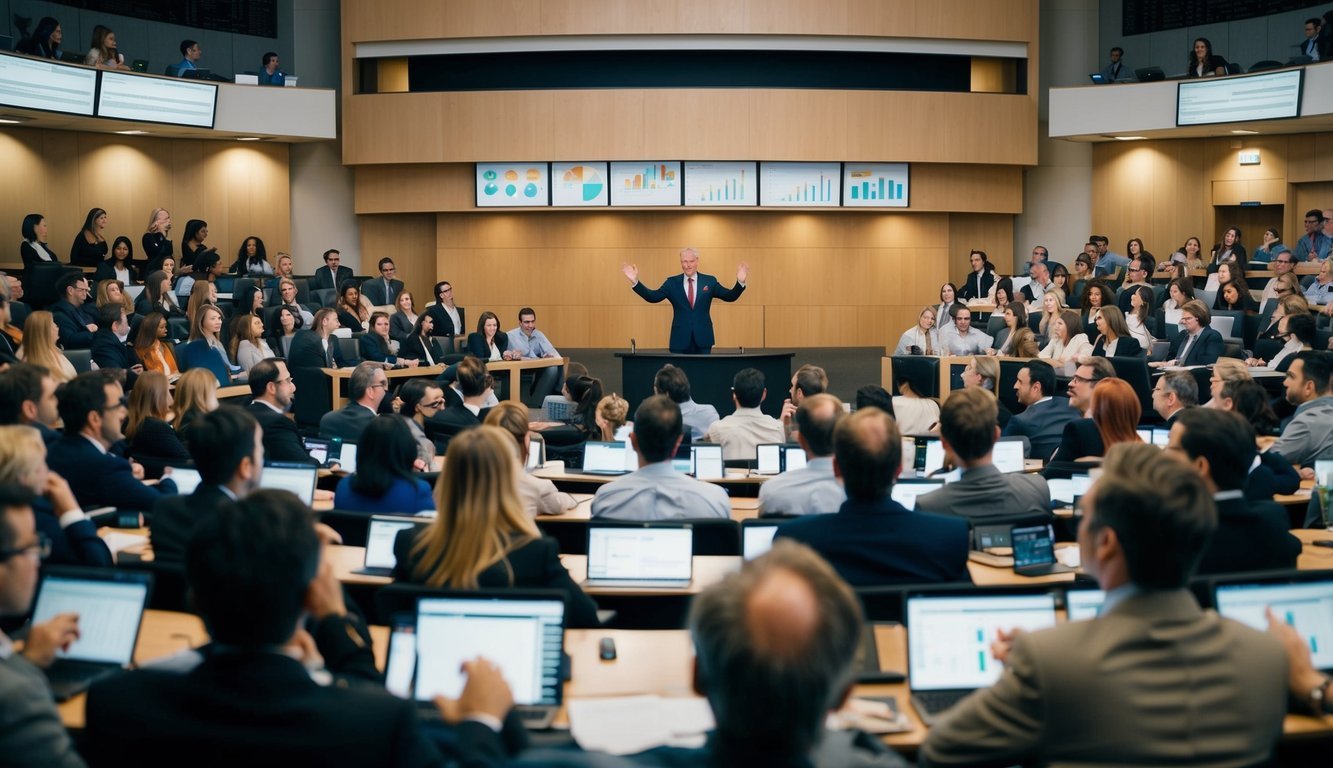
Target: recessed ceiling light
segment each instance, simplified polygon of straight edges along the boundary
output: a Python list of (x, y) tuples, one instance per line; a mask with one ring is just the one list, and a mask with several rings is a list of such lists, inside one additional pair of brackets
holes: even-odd
[(259, 141), (262, 139), (259, 137), (237, 137), (236, 141)]
[(113, 132), (119, 135), (146, 135), (149, 133), (147, 131), (139, 130), (126, 130), (120, 131)]
[(1232, 134), (1237, 135), (1256, 135), (1260, 132), (1257, 131), (1241, 129), (1236, 129), (1231, 131)]
[(1146, 140), (1146, 137), (1142, 136), (1113, 136), (1114, 139), (1121, 141)]

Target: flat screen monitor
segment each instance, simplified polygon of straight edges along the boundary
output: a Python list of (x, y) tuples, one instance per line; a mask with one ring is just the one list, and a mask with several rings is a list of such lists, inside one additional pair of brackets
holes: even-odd
[(213, 83), (192, 81), (179, 78), (163, 78), (132, 74), (103, 71), (97, 101), (97, 116), (131, 121), (214, 128), (218, 86)]
[(89, 116), (94, 114), (98, 71), (89, 68), (61, 64), (50, 60), (43, 60), (0, 53), (0, 105), (20, 108)]
[(1239, 77), (1204, 78), (1182, 82), (1178, 85), (1177, 100), (1177, 126), (1186, 126), (1293, 118), (1300, 116), (1304, 69), (1293, 69)]

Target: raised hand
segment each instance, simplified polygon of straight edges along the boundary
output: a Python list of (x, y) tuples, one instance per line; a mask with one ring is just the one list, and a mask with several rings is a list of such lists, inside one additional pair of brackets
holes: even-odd
[(748, 262), (741, 262), (738, 267), (737, 272), (737, 283), (746, 283), (748, 278), (749, 268)]
[(638, 272), (636, 264), (622, 263), (621, 271), (626, 277), (632, 285), (638, 283)]

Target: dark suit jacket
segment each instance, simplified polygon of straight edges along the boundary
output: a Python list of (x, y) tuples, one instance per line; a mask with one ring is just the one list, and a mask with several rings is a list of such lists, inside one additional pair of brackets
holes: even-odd
[(150, 539), (156, 562), (183, 562), (188, 541), (196, 526), (207, 517), (214, 514), (217, 509), (232, 500), (218, 486), (201, 483), (189, 496), (179, 495), (161, 498), (151, 510)]
[[(290, 368), (321, 368), (330, 367), (319, 336), (313, 330), (305, 329), (296, 333), (293, 337), (287, 359)], [(349, 365), (342, 355), (337, 338), (330, 336), (328, 345), (334, 360), (334, 367), (345, 367)]]
[(1027, 436), (1032, 445), (1031, 457), (1047, 461), (1060, 445), (1066, 424), (1080, 418), (1081, 414), (1070, 405), (1067, 398), (1054, 397), (1046, 401), (1034, 404), (1022, 412), (1012, 416), (1007, 427), (1003, 431), (1003, 436)]
[(1104, 442), (1094, 421), (1089, 418), (1079, 418), (1065, 425), (1059, 447), (1042, 473), (1046, 478), (1069, 478), (1076, 472), (1074, 462), (1084, 457), (1103, 456), (1105, 452)]
[(1284, 508), (1270, 501), (1251, 501), (1240, 497), (1215, 502), (1218, 513), (1218, 528), (1214, 533), (1198, 568), (1198, 574), (1211, 574), (1263, 570), (1294, 569), (1302, 547), (1301, 541), (1288, 532), (1288, 518)]
[(90, 349), (94, 334), (86, 328), (88, 321), (82, 311), (74, 306), (65, 299), (61, 298), (49, 306), (48, 310), (52, 312), (54, 321), (59, 329), (59, 345), (67, 349)]
[(361, 434), (376, 415), (362, 405), (352, 402), (345, 406), (341, 410), (325, 414), (320, 420), (319, 433), (321, 438), (340, 437), (344, 442), (359, 443)]
[(1292, 465), (1278, 452), (1270, 450), (1259, 454), (1260, 464), (1251, 471), (1246, 486), (1246, 498), (1256, 501), (1271, 501), (1274, 495), (1295, 493), (1300, 484), (1300, 477)]
[(66, 435), (48, 447), (47, 465), (66, 479), (84, 511), (97, 507), (110, 506), (129, 511), (150, 511), (162, 495), (176, 495), (176, 486), (169, 478), (161, 480), (156, 486), (149, 486), (134, 478), (129, 462), (118, 456), (102, 453), (82, 435)]
[[(622, 757), (579, 750), (576, 746), (528, 749), (506, 764), (512, 768), (811, 768), (818, 766), (845, 768), (906, 768), (907, 763), (877, 737), (858, 730), (824, 731), (811, 756), (762, 751), (763, 737), (757, 734), (747, 740), (736, 738), (729, 747), (713, 731), (703, 747), (661, 747)], [(753, 702), (753, 706), (761, 706), (765, 702)]]
[(460, 327), (455, 328), (449, 314), (436, 302), (425, 309), (424, 313), (432, 317), (433, 325), (432, 336), (457, 336), (465, 333), (466, 325), (465, 309), (461, 307), (455, 307), (459, 316)]
[[(213, 652), (188, 674), (143, 669), (111, 678), (94, 685), (87, 698), (86, 756), (93, 765), (178, 766), (185, 755), (192, 766), (272, 765), (443, 766), (442, 755), (423, 737), (415, 704), (371, 686), (317, 685), (298, 661), (274, 652)], [(499, 736), (482, 724), (464, 723), (457, 728), (464, 766), (497, 765), (504, 759)], [(140, 727), (146, 717), (154, 724), (150, 733)]]
[(122, 369), (128, 371), (125, 386), (127, 393), (133, 386), (138, 374), (128, 369), (135, 365), (143, 365), (138, 355), (127, 343), (121, 342), (111, 330), (100, 330), (93, 334), (91, 342), (91, 357), (100, 369)]
[(45, 242), (41, 244), (52, 257), (52, 261), (46, 261), (38, 257), (36, 249), (26, 240), (22, 242), (20, 247), (21, 257), (25, 270), (30, 268), (35, 264), (41, 264), (60, 263), (58, 256)]
[(409, 321), (409, 317), (399, 309), (390, 316), (390, 338), (402, 342), (413, 334), (413, 323)]
[[(475, 356), (484, 361), (490, 360), (491, 352), (481, 333), (475, 332), (468, 334), (466, 348), (467, 353)], [(493, 341), (502, 356), (507, 351), (508, 341), (507, 334), (498, 330)]]
[[(114, 259), (106, 259), (99, 262), (94, 277), (94, 281), (97, 282), (108, 279), (117, 279), (114, 266)], [(140, 279), (137, 269), (131, 264), (127, 262), (126, 266), (128, 270), (131, 283), (138, 283)]]
[(192, 457), (180, 438), (168, 423), (160, 419), (150, 417), (145, 419), (131, 441), (128, 453), (133, 458), (142, 463), (153, 462), (160, 465), (193, 465)]
[[(1130, 336), (1126, 336), (1116, 339), (1115, 357), (1135, 357), (1144, 353), (1138, 340)], [(1099, 335), (1093, 347), (1092, 355), (1106, 357), (1105, 350), (1105, 338)]]
[(336, 289), (346, 280), (352, 279), (354, 275), (351, 268), (339, 265), (336, 277), (331, 273), (330, 268), (326, 265), (316, 269), (310, 284), (311, 290), (328, 289)]
[(408, 359), (416, 359), (423, 365), (427, 365), (427, 360), (423, 341), (429, 342), (430, 350), (430, 360), (436, 365), (441, 364), (445, 356), (446, 352), (437, 338), (433, 337), (428, 337), (424, 340), (419, 335), (410, 335), (400, 343), (399, 356)]
[(1199, 338), (1188, 351), (1188, 358), (1180, 361), (1177, 356), (1179, 351), (1183, 346), (1188, 335), (1183, 329), (1172, 342), (1166, 360), (1178, 360), (1178, 365), (1186, 366), (1195, 365), (1213, 365), (1225, 350), (1225, 343), (1219, 332), (1209, 326), (1201, 330)]
[(980, 273), (974, 272), (968, 273), (965, 283), (959, 287), (959, 297), (964, 301), (972, 299), (983, 299), (987, 297), (991, 288), (994, 284), (996, 279), (994, 271), (984, 271)]
[(366, 333), (358, 337), (358, 349), (361, 360), (391, 364), (396, 364), (397, 356), (388, 353), (386, 349), (380, 345), (380, 337), (370, 333)]
[(114, 560), (107, 546), (98, 534), (96, 523), (86, 518), (70, 524), (62, 529), (59, 519), (55, 514), (50, 502), (45, 497), (36, 497), (32, 504), (37, 532), (46, 536), (51, 543), (51, 555), (42, 561), (44, 565), (75, 565), (114, 568)]
[(402, 281), (394, 279), (390, 284), (390, 288), (386, 292), (383, 277), (377, 277), (362, 282), (361, 291), (375, 306), (392, 305), (404, 286)]
[(961, 518), (909, 511), (896, 502), (886, 498), (876, 502), (845, 501), (836, 514), (812, 515), (792, 520), (780, 528), (777, 535), (807, 544), (826, 559), (848, 583), (854, 586), (874, 586), (898, 583), (971, 582), (967, 566), (969, 543), (969, 523)]
[[(572, 628), (600, 627), (596, 614), (597, 606), (572, 579), (560, 560), (557, 541), (549, 537), (540, 537), (510, 551), (503, 560), (490, 566), (478, 576), (478, 586), (483, 589), (512, 588), (558, 589), (566, 594), (566, 625)], [(393, 574), (395, 580), (422, 584), (425, 580), (415, 575), (415, 568), (421, 559), (411, 551), (419, 529), (413, 528), (399, 532), (393, 549), (397, 559)]]
[(306, 449), (295, 421), (282, 414), (276, 412), (265, 404), (252, 402), (245, 407), (249, 413), (256, 418), (262, 429), (265, 458), (273, 461), (302, 463), (318, 467), (318, 462), (312, 458)]
[(474, 415), (461, 401), (456, 404), (449, 404), (441, 411), (429, 420), (431, 423), (448, 428), (452, 427), (454, 433), (469, 428), (481, 425), (486, 412), (484, 408), (479, 415)]
[(673, 313), (669, 344), (670, 352), (681, 352), (690, 347), (692, 341), (697, 347), (710, 348), (716, 343), (710, 313), (710, 306), (713, 299), (731, 302), (737, 301), (746, 288), (738, 284), (729, 289), (722, 286), (715, 276), (696, 272), (696, 293), (694, 306), (690, 307), (686, 292), (684, 273), (668, 277), (657, 290), (648, 289), (640, 280), (633, 288), (635, 293), (650, 303), (656, 303), (666, 300), (672, 305)]

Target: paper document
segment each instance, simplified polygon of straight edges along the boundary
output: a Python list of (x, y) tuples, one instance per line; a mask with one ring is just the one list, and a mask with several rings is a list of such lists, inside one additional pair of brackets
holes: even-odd
[(567, 705), (571, 735), (583, 750), (606, 752), (613, 755), (629, 755), (662, 746), (696, 747), (703, 745), (705, 733), (714, 727), (713, 715), (706, 699), (697, 697), (681, 698), (665, 698), (654, 695), (568, 700)]

